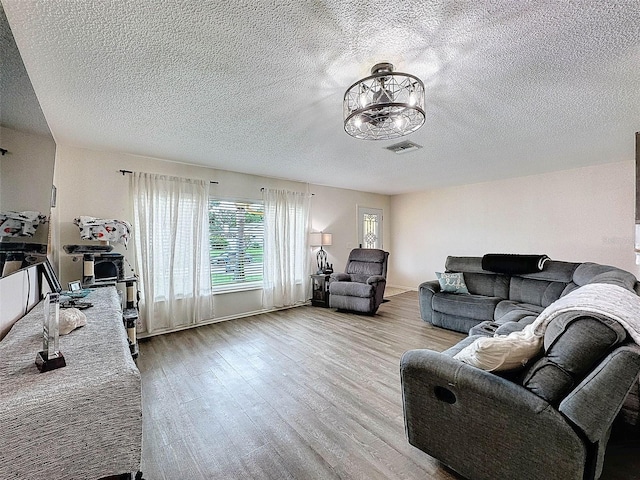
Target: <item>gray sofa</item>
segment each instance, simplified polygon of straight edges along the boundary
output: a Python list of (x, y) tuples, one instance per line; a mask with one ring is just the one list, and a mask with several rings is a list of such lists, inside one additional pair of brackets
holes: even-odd
[(421, 283), (419, 287), (419, 305), (422, 319), (436, 326), (471, 334), (495, 333), (506, 334), (516, 330), (520, 330), (527, 324), (531, 323), (543, 309), (562, 296), (579, 287), (591, 283), (613, 283), (632, 290), (637, 281), (634, 275), (618, 268), (594, 263), (575, 263), (549, 260), (545, 263), (542, 271), (524, 274), (509, 274), (492, 272), (482, 268), (482, 257), (462, 257), (450, 256), (446, 259), (445, 266), (446, 272), (462, 272), (470, 295), (465, 295), (442, 292), (438, 280)]
[[(400, 365), (406, 433), (411, 444), (439, 460), (466, 478), (473, 480), (513, 479), (524, 480), (594, 480), (601, 476), (606, 447), (613, 423), (640, 372), (640, 347), (629, 338), (626, 330), (609, 316), (594, 313), (586, 308), (563, 312), (550, 322), (545, 332), (542, 352), (519, 370), (500, 373), (492, 373), (461, 362), (455, 355), (482, 335), (490, 335), (496, 330), (515, 331), (530, 323), (538, 311), (558, 297), (587, 283), (611, 283), (637, 294), (637, 284), (633, 275), (619, 269), (589, 263), (575, 264), (552, 262), (545, 265), (546, 273), (505, 276), (480, 271), (475, 259), (449, 257), (447, 267), (453, 269), (463, 267), (471, 295), (457, 295), (469, 298), (479, 297), (477, 314), (472, 302), (444, 312), (433, 284), (421, 288), (421, 308), (432, 305), (425, 320), (462, 330), (468, 325), (475, 325), (480, 335), (471, 335), (446, 351), (412, 350), (403, 355)], [(494, 328), (481, 328), (488, 318), (495, 322)]]

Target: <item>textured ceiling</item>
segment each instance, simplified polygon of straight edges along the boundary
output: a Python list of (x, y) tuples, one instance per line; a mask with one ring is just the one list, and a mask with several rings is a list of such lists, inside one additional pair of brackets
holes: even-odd
[(40, 109), (38, 101), (30, 82), (19, 52), (2, 9), (0, 8), (0, 60), (0, 124), (4, 127), (51, 137), (47, 123)]
[[(634, 132), (640, 129), (640, 1), (481, 0), (469, 1), (339, 1), (335, 0), (235, 1), (192, 1), (1, 0), (52, 133), (59, 143), (149, 156), (236, 171), (380, 193), (393, 194), (633, 159)], [(372, 65), (386, 60), (398, 70), (416, 75), (426, 83), (426, 125), (406, 138), (425, 147), (409, 154), (396, 155), (382, 148), (401, 140), (367, 141), (350, 138), (342, 128), (342, 98), (347, 86), (367, 75)]]

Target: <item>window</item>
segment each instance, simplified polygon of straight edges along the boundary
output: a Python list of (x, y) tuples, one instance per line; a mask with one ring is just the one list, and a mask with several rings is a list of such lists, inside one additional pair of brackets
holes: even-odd
[(358, 206), (358, 227), (360, 248), (364, 248), (375, 249), (382, 248), (382, 225), (383, 213), (381, 209), (371, 208)]
[(244, 201), (238, 201), (211, 199), (209, 203), (209, 229), (211, 276), (211, 284), (214, 291), (229, 290), (245, 287), (262, 285), (263, 275), (263, 243), (264, 207), (262, 203), (255, 203)]

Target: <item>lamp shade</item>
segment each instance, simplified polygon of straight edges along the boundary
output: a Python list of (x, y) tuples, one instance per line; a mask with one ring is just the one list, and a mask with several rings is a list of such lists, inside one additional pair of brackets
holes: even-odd
[(328, 246), (332, 245), (332, 234), (328, 233), (318, 232), (311, 232), (310, 235), (310, 246)]
[(321, 246), (322, 242), (322, 233), (320, 232), (314, 232), (310, 234), (310, 245), (315, 247), (316, 246)]

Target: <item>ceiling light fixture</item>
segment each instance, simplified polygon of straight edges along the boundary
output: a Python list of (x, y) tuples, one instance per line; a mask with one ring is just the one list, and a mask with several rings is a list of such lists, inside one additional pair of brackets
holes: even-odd
[(377, 140), (385, 140), (403, 136), (415, 131), (423, 125), (425, 120), (424, 103), (424, 83), (415, 76), (405, 73), (393, 72), (393, 64), (384, 62), (374, 65), (371, 70), (371, 75), (355, 83), (345, 92), (343, 106), (345, 132), (358, 139)]

